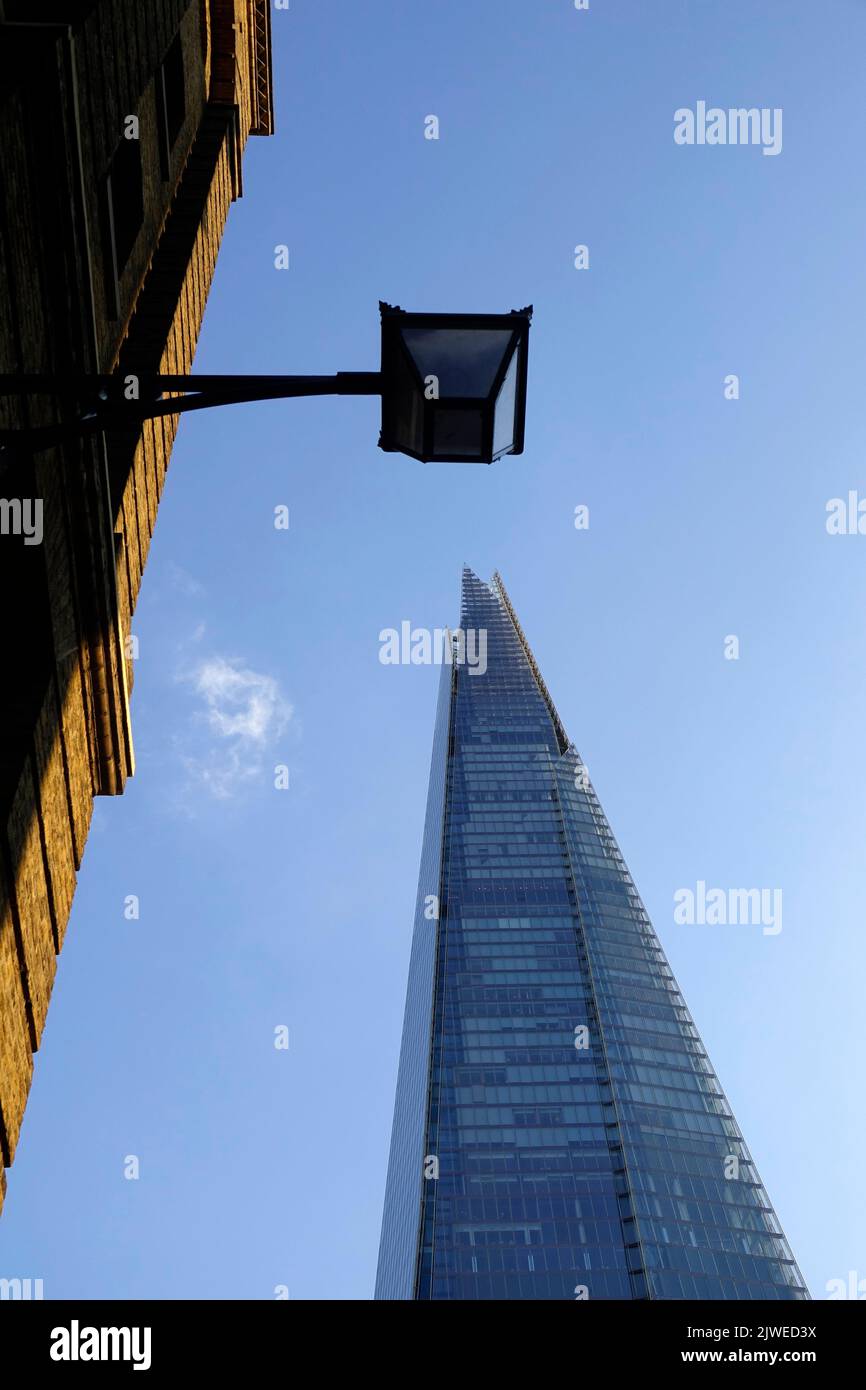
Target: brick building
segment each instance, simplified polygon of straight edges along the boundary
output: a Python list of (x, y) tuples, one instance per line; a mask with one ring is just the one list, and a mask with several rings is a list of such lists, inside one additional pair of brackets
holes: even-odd
[[(228, 209), (242, 191), (242, 157), (247, 137), (273, 132), (269, 0), (56, 0), (0, 0), (0, 373), (187, 373), (190, 369)], [(71, 437), (55, 448), (32, 452), (24, 437), (0, 455), (0, 647), (4, 677), (0, 690), (0, 1207), (19, 1132), (96, 795), (120, 795), (135, 765), (128, 702), (134, 674), (128, 637), (177, 424), (167, 416), (135, 429)], [(0, 397), (0, 429), (43, 426), (67, 420), (77, 407), (68, 396)]]

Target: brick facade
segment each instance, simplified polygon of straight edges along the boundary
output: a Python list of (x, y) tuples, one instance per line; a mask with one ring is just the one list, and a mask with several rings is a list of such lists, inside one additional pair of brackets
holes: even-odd
[[(83, 0), (64, 3), (0, 0), (0, 304), (0, 373), (189, 372), (229, 206), (241, 193), (242, 154), (248, 136), (272, 133), (269, 0)], [(42, 544), (28, 544), (9, 522), (0, 536), (0, 645), (6, 677), (0, 690), (0, 1207), (15, 1150), (86, 839), (95, 795), (120, 794), (135, 765), (128, 705), (134, 670), (126, 645), (176, 429), (176, 418), (147, 422), (140, 433), (96, 435), (31, 455), (23, 443), (0, 457), (0, 500), (42, 500)], [(69, 397), (0, 397), (0, 428), (57, 423), (76, 408)], [(123, 147), (132, 115), (138, 120), (136, 151)]]

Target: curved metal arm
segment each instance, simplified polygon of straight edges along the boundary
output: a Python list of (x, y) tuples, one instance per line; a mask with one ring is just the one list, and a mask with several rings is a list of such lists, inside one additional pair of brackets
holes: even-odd
[[(111, 376), (0, 375), (0, 396), (48, 394), (78, 403), (84, 409), (78, 418), (54, 425), (0, 431), (0, 444), (20, 443), (32, 452), (104, 429), (122, 429), (155, 418), (225, 405), (272, 399), (333, 394), (358, 395), (382, 395), (382, 373), (342, 372), (329, 376), (276, 375), (140, 375), (130, 372)], [(165, 398), (165, 393), (182, 393)]]

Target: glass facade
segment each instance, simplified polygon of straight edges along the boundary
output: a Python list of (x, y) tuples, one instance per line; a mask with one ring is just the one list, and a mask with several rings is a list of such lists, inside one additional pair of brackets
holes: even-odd
[(487, 637), (465, 645), (480, 660), (443, 665), (376, 1290), (379, 1299), (807, 1299), (809, 1294), (582, 764), (565, 733), (498, 575), (489, 585), (464, 571), (461, 628)]

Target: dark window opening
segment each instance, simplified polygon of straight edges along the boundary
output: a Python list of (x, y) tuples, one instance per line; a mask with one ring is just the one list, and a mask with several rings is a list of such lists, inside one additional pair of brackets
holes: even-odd
[(171, 153), (186, 118), (184, 68), (182, 44), (178, 33), (174, 38), (156, 75), (156, 98), (160, 164), (163, 180), (169, 176)]
[(112, 317), (118, 314), (118, 285), (142, 224), (144, 211), (141, 156), (139, 140), (122, 138), (111, 161), (106, 181), (106, 217), (107, 247), (106, 268), (109, 285), (109, 304), (113, 309)]

